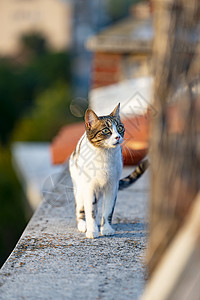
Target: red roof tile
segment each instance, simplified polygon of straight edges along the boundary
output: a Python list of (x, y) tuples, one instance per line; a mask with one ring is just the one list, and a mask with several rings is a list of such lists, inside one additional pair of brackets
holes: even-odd
[[(147, 154), (148, 146), (148, 138), (149, 118), (147, 113), (146, 115), (134, 117), (130, 119), (123, 120), (125, 128), (125, 132), (124, 141), (122, 145), (123, 150), (123, 154), (124, 164), (128, 165), (132, 164), (136, 164)], [(85, 130), (84, 122), (68, 125), (62, 128), (51, 144), (51, 151), (52, 163), (57, 164), (64, 163), (67, 158), (68, 158), (75, 148), (78, 141)]]

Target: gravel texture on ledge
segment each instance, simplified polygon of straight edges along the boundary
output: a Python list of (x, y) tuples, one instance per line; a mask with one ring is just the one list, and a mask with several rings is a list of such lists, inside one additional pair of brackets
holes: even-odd
[[(144, 289), (146, 273), (144, 261), (147, 244), (148, 203), (149, 186), (148, 188), (149, 177), (147, 172), (131, 187), (119, 192), (113, 219), (113, 227), (116, 231), (115, 236), (105, 237), (100, 236), (96, 239), (86, 239), (84, 234), (78, 232), (75, 225), (73, 191), (68, 171), (65, 171), (65, 176), (61, 178), (57, 175), (46, 180), (43, 191), (44, 201), (35, 213), (14, 250), (0, 271), (0, 299), (71, 299), (138, 299)], [(124, 168), (123, 175), (129, 174), (133, 168)]]

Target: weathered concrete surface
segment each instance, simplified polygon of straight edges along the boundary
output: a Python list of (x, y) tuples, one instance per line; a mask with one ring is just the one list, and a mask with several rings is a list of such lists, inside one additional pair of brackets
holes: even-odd
[[(113, 222), (116, 233), (111, 237), (102, 237), (92, 240), (86, 239), (84, 234), (78, 232), (75, 226), (73, 193), (68, 175), (55, 186), (55, 179), (50, 178), (44, 186), (44, 201), (31, 220), (16, 247), (9, 258), (0, 271), (0, 299), (119, 299), (138, 299), (143, 290), (145, 282), (145, 268), (143, 262), (147, 238), (147, 208), (148, 186), (148, 174), (146, 173), (141, 179), (130, 188), (119, 192)], [(49, 193), (49, 184), (54, 186), (53, 192)], [(128, 174), (132, 168), (127, 168), (123, 171)]]

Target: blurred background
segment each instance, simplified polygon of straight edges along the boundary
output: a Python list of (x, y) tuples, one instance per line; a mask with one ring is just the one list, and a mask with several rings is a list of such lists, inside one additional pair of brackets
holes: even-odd
[[(94, 56), (85, 45), (86, 41), (90, 36), (94, 36), (103, 29), (124, 19), (134, 17), (137, 11), (134, 7), (138, 8), (138, 14), (140, 13), (140, 2), (143, 8), (144, 18), (149, 17), (149, 3), (144, 1), (124, 0), (38, 0), (26, 1), (0, 0), (0, 128), (0, 267), (12, 250), (19, 238), (31, 216), (31, 211), (27, 206), (24, 193), (13, 169), (11, 150), (14, 142), (19, 141), (45, 141), (50, 142), (63, 125), (75, 122), (77, 118), (70, 112), (70, 104), (77, 96), (86, 99), (91, 85), (104, 86), (120, 80), (122, 74), (121, 67), (119, 77), (107, 82), (94, 79), (94, 71), (92, 72), (94, 61)], [(137, 67), (144, 61), (142, 71), (145, 67), (147, 56), (137, 54), (137, 58), (134, 63)], [(132, 59), (126, 51), (123, 55), (124, 65), (130, 66)], [(141, 33), (144, 37), (146, 32), (141, 28)], [(130, 69), (125, 73), (130, 74)], [(118, 59), (114, 56), (114, 62)], [(151, 36), (150, 32), (146, 33)]]

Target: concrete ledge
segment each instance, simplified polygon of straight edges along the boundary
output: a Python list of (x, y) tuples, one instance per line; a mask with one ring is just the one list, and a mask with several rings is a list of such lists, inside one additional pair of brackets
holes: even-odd
[[(35, 213), (14, 250), (0, 271), (0, 299), (115, 299), (137, 299), (143, 291), (145, 282), (145, 269), (143, 261), (146, 245), (146, 235), (148, 184), (148, 176), (147, 172), (135, 185), (125, 191), (119, 192), (113, 221), (116, 232), (113, 237), (102, 237), (92, 240), (86, 239), (84, 234), (79, 233), (75, 226), (73, 190), (67, 169), (64, 177), (60, 178), (53, 190), (46, 190), (44, 194), (44, 201)], [(126, 168), (123, 175), (128, 174), (132, 168)]]

